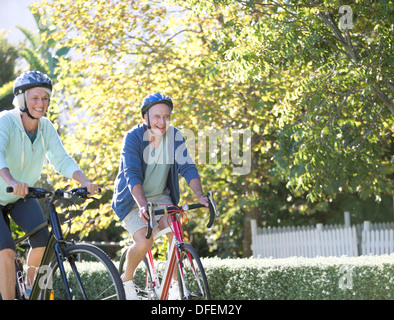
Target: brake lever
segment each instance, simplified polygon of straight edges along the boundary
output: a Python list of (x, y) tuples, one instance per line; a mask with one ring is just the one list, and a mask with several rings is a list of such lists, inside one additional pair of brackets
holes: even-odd
[(214, 212), (216, 216), (220, 216), (219, 215), (216, 208), (215, 201), (213, 197), (213, 193), (212, 191), (208, 191), (207, 196), (208, 199), (213, 208)]
[(146, 239), (150, 239), (152, 233), (153, 227), (153, 203), (149, 202), (148, 202), (147, 206), (149, 217), (147, 228)]
[[(89, 197), (89, 192), (87, 191), (87, 187), (78, 187), (80, 188), (75, 188), (71, 190), (66, 194), (70, 195), (70, 199), (72, 195), (74, 195), (84, 199), (91, 199), (99, 202), (100, 200), (100, 199), (93, 197)], [(101, 188), (99, 188), (98, 191), (99, 194), (101, 192)]]
[(207, 194), (207, 196), (209, 204), (209, 208), (210, 214), (209, 221), (207, 225), (207, 228), (211, 228), (212, 225), (214, 221), (214, 217), (215, 215), (218, 216), (218, 211), (217, 213), (216, 207), (215, 205), (212, 191), (209, 191)]

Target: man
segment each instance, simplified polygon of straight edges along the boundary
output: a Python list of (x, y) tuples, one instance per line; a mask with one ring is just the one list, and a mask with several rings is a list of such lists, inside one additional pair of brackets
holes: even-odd
[[(133, 236), (134, 244), (128, 249), (125, 272), (123, 278), (126, 294), (126, 299), (139, 299), (134, 289), (133, 278), (135, 269), (153, 245), (153, 238), (145, 239), (147, 221), (149, 217), (147, 209), (147, 202), (166, 204), (178, 204), (180, 197), (178, 174), (183, 176), (201, 204), (208, 206), (208, 201), (203, 194), (200, 178), (196, 167), (189, 155), (185, 144), (185, 140), (179, 130), (170, 125), (170, 121), (173, 104), (170, 98), (160, 93), (155, 93), (145, 97), (141, 105), (141, 113), (145, 123), (137, 125), (127, 132), (124, 138), (121, 151), (119, 171), (115, 183), (112, 207), (128, 232)], [(169, 226), (165, 215), (153, 217), (159, 229), (163, 229)], [(174, 285), (174, 290), (170, 290), (170, 295), (177, 290)], [(172, 234), (168, 234), (169, 241), (172, 241)]]

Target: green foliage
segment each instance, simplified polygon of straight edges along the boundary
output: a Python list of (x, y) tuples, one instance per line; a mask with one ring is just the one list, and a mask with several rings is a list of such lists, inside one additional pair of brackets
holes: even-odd
[[(43, 39), (46, 35), (50, 35), (54, 31), (54, 27), (46, 16), (42, 16), (39, 12), (33, 10), (32, 13), (38, 27), (39, 33), (34, 32), (22, 26), (16, 26), (24, 34), (28, 44), (19, 45), (15, 47), (10, 46), (6, 41), (2, 39), (2, 48), (6, 50), (2, 55), (2, 61), (4, 61), (1, 66), (2, 75), (0, 78), (0, 107), (12, 109), (12, 101), (13, 95), (12, 91), (15, 78), (21, 72), (16, 69), (16, 65), (17, 59), (22, 58), (28, 63), (27, 70), (38, 70), (49, 75), (54, 82), (56, 82), (59, 57), (67, 55), (69, 48), (65, 47), (61, 47), (54, 50), (56, 43), (51, 39), (44, 41)], [(51, 99), (52, 104), (46, 116), (52, 120), (56, 119), (58, 111), (56, 105), (57, 105), (58, 97), (55, 92)]]
[(1, 105), (0, 106), (0, 110), (6, 110), (11, 109), (13, 108), (12, 104), (13, 96), (13, 88), (14, 80), (10, 81), (0, 87), (0, 101)]
[[(354, 29), (346, 32), (337, 28), (339, 16), (337, 2), (329, 1), (312, 6), (298, 1), (276, 2), (265, 6), (259, 1), (173, 1), (191, 10), (168, 7), (160, 1), (76, 1), (56, 0), (37, 3), (32, 9), (54, 22), (50, 31), (42, 35), (41, 41), (53, 44), (56, 49), (73, 47), (74, 59), (59, 58), (57, 91), (62, 93), (62, 107), (69, 119), (64, 143), (86, 174), (104, 189), (102, 205), (92, 207), (75, 220), (72, 232), (87, 236), (91, 231), (114, 227), (114, 214), (110, 206), (113, 184), (117, 172), (121, 142), (126, 131), (141, 121), (138, 107), (145, 94), (160, 90), (176, 101), (172, 120), (174, 125), (192, 134), (188, 141), (203, 181), (204, 189), (216, 192), (221, 217), (211, 230), (206, 230), (206, 215), (200, 212), (189, 214), (190, 227), (184, 227), (193, 241), (191, 233), (204, 235), (209, 248), (208, 255), (216, 254), (226, 256), (250, 255), (250, 218), (257, 218), (261, 224), (274, 225), (283, 222), (296, 223), (327, 218), (343, 197), (373, 199), (392, 194), (392, 172), (393, 120), (389, 101), (392, 95), (389, 77), (392, 72), (389, 51), (393, 44), (388, 31), (389, 19), (383, 19), (388, 10), (385, 4), (365, 6), (357, 1), (353, 3)], [(236, 163), (221, 152), (230, 140), (221, 140), (214, 152), (208, 152), (203, 135), (212, 136), (218, 129), (227, 132), (240, 129), (250, 133), (251, 160), (246, 174), (235, 174)], [(183, 181), (183, 202), (192, 196)], [(61, 181), (57, 187), (71, 186), (72, 182)], [(342, 211), (339, 216), (330, 218), (342, 222)]]
[(25, 46), (21, 51), (20, 54), (29, 64), (29, 70), (38, 70), (45, 73), (55, 81), (58, 75), (58, 69), (59, 57), (66, 56), (70, 49), (66, 47), (58, 47), (56, 50), (54, 49), (57, 45), (53, 39), (48, 38), (45, 40), (46, 37), (51, 35), (56, 29), (49, 16), (42, 14), (39, 10), (35, 10), (32, 6), (31, 11), (36, 22), (39, 32), (37, 33), (22, 26), (16, 26), (25, 36), (29, 43), (29, 46)]
[(4, 84), (12, 80), (15, 76), (15, 62), (18, 56), (17, 48), (9, 43), (6, 39), (6, 33), (2, 31), (0, 34), (0, 58), (2, 62), (0, 66), (0, 84)]
[(340, 29), (341, 14), (338, 3), (334, 1), (310, 3), (306, 1), (276, 1), (263, 4), (259, 1), (208, 1), (203, 4), (197, 1), (172, 1), (189, 7), (198, 15), (219, 14), (220, 25), (216, 33), (211, 34), (211, 48), (214, 53), (204, 62), (216, 69), (216, 74), (223, 72), (234, 79), (243, 82), (254, 80), (266, 86), (266, 95), (272, 98), (275, 106), (270, 110), (277, 116), (279, 150), (275, 155), (275, 173), (283, 178), (294, 195), (306, 193), (312, 203), (325, 198), (333, 198), (339, 193), (357, 193), (364, 199), (372, 195), (391, 193), (393, 189), (392, 174), (393, 116), (394, 112), (393, 97), (393, 85), (390, 79), (393, 72), (392, 57), (393, 38), (389, 35), (392, 30), (392, 11), (391, 2), (378, 2), (352, 1), (350, 5), (352, 12), (352, 29)]
[[(104, 292), (113, 285), (113, 281), (102, 263), (96, 262), (87, 262), (83, 263), (78, 263), (78, 271), (81, 278), (82, 283), (87, 286), (88, 296), (93, 297), (99, 296)], [(55, 300), (68, 300), (67, 294), (64, 288), (64, 284), (62, 279), (59, 275), (53, 279), (53, 287)], [(78, 288), (78, 284), (74, 275), (72, 271), (68, 268), (66, 271), (70, 287), (73, 288)], [(98, 278), (101, 281), (97, 281)], [(77, 293), (79, 294), (79, 290)]]
[[(383, 256), (338, 257), (299, 258), (273, 259), (225, 259), (211, 258), (202, 260), (207, 277), (212, 299), (217, 300), (394, 300), (394, 255), (385, 255)], [(100, 272), (89, 265), (82, 273), (82, 282), (89, 277), (89, 273)], [(56, 289), (58, 285), (54, 282), (55, 296), (59, 299)], [(135, 276), (146, 276), (139, 273)], [(105, 287), (105, 281), (101, 284)]]
[(2, 62), (0, 66), (0, 110), (12, 108), (12, 100), (13, 96), (12, 92), (13, 86), (13, 81), (15, 77), (16, 63), (18, 56), (18, 48), (10, 44), (5, 38), (6, 34), (5, 32), (0, 32), (0, 59)]
[(212, 298), (218, 300), (309, 300), (394, 300), (394, 273), (393, 254), (385, 256), (337, 257), (299, 258), (294, 257), (283, 259), (203, 259), (204, 268), (207, 275)]

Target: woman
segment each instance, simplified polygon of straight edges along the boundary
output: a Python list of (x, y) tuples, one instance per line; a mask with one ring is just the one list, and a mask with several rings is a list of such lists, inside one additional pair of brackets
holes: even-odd
[[(15, 110), (0, 112), (0, 252), (0, 290), (3, 300), (15, 298), (15, 272), (14, 267), (15, 247), (9, 227), (5, 220), (3, 211), (5, 207), (16, 224), (27, 233), (46, 220), (37, 199), (25, 197), (28, 193), (28, 186), (33, 186), (39, 178), (46, 158), (60, 174), (77, 181), (93, 195), (97, 193), (99, 187), (87, 179), (73, 159), (67, 154), (53, 125), (45, 116), (49, 106), (52, 87), (51, 79), (46, 75), (38, 71), (30, 71), (22, 74), (15, 80), (13, 105)], [(49, 235), (48, 229), (44, 229), (29, 239), (31, 248), (27, 259), (28, 271), (26, 285), (31, 286), (37, 269), (41, 261)], [(12, 194), (6, 193), (6, 186), (11, 186), (14, 190)]]

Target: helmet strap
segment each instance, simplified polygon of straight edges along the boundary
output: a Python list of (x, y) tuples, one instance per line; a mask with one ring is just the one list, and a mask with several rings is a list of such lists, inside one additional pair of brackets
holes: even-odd
[(28, 109), (25, 109), (25, 111), (30, 118), (34, 120), (38, 120), (38, 118), (33, 117), (30, 113)]
[(153, 134), (155, 134), (153, 130), (151, 128), (150, 121), (149, 112), (149, 108), (146, 113), (148, 121), (148, 129), (150, 130), (151, 134), (155, 135)]
[(148, 109), (146, 113), (147, 117), (148, 121), (147, 120), (148, 124), (148, 128), (150, 131), (151, 128), (149, 115), (149, 111)]
[(26, 112), (29, 117), (34, 120), (38, 120), (38, 118), (33, 117), (29, 111), (27, 107), (26, 100), (26, 96), (25, 98), (24, 104), (25, 106), (23, 111), (22, 109), (22, 112)]
[(151, 126), (150, 121), (149, 113), (149, 109), (148, 109), (145, 114), (146, 114), (147, 118), (147, 126), (150, 133), (155, 136), (158, 134), (154, 132)]

